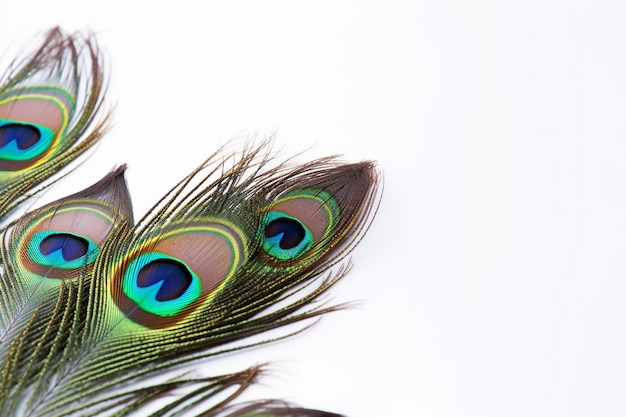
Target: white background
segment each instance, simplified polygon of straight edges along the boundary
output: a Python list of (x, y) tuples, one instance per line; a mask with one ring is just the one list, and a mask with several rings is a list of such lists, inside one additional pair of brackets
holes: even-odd
[[(205, 364), (208, 373), (239, 369), (256, 362), (273, 362), (272, 372), (247, 398), (272, 396), (357, 417), (414, 416), (626, 416), (626, 238), (626, 58), (626, 3), (617, 1), (223, 1), (3, 1), (0, 6), (0, 48), (26, 44), (57, 23), (69, 30), (93, 29), (106, 53), (110, 72), (109, 103), (117, 103), (114, 128), (91, 159), (63, 185), (69, 193), (92, 183), (117, 163), (129, 163), (128, 179), (139, 217), (176, 181), (225, 142), (277, 134), (276, 145), (286, 157), (313, 146), (300, 160), (340, 152), (347, 160), (376, 159), (385, 176), (385, 195), (377, 218), (367, 238), (354, 253), (355, 269), (333, 292), (334, 301), (363, 300), (359, 308), (331, 315), (310, 331), (290, 340)], [(63, 195), (60, 187), (49, 194)]]

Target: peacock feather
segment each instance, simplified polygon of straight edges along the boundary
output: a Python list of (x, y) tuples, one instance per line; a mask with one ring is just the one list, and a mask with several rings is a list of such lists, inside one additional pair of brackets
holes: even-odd
[(276, 158), (267, 141), (230, 154), (221, 148), (170, 190), (157, 204), (135, 223), (130, 196), (124, 178), (124, 165), (113, 170), (93, 186), (9, 220), (7, 214), (49, 183), (48, 179), (91, 147), (105, 133), (108, 114), (101, 115), (103, 84), (101, 55), (93, 38), (52, 29), (38, 50), (10, 67), (0, 87), (0, 214), (3, 218), (0, 284), (0, 408), (5, 416), (107, 416), (146, 415), (144, 409), (157, 399), (168, 398), (154, 416), (174, 416), (187, 411), (206, 416), (240, 416), (331, 417), (337, 414), (302, 408), (275, 400), (235, 404), (234, 399), (266, 371), (263, 365), (215, 377), (192, 377), (187, 373), (170, 375), (189, 363), (274, 340), (251, 337), (342, 308), (317, 302), (351, 267), (342, 261), (365, 235), (378, 203), (379, 177), (373, 162), (342, 163), (334, 156), (299, 165)]

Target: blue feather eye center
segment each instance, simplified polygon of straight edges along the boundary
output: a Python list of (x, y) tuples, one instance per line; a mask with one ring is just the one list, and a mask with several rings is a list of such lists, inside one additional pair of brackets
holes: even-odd
[(37, 273), (50, 278), (56, 277), (50, 271), (44, 272), (40, 267), (49, 268), (53, 268), (63, 270), (80, 270), (94, 261), (99, 251), (98, 246), (88, 237), (72, 233), (44, 230), (33, 234), (27, 246), (27, 251), (28, 257), (33, 264), (32, 267), (27, 267)]
[(146, 264), (140, 271), (137, 278), (137, 285), (142, 288), (149, 287), (160, 282), (162, 282), (154, 298), (158, 301), (165, 301), (174, 300), (182, 296), (192, 283), (193, 277), (187, 268), (180, 262), (170, 259), (159, 259)]
[(67, 233), (56, 233), (45, 237), (39, 244), (40, 250), (43, 255), (47, 256), (56, 251), (60, 250), (62, 258), (67, 261), (75, 260), (86, 255), (89, 247), (89, 243), (85, 238)]
[(9, 119), (0, 119), (0, 159), (18, 162), (27, 161), (41, 157), (52, 145), (56, 133), (50, 128), (36, 123), (25, 123), (16, 121)]
[(202, 292), (201, 280), (189, 267), (179, 260), (164, 254), (156, 252), (148, 252), (140, 255), (131, 262), (125, 273), (122, 288), (126, 296), (137, 304), (142, 310), (161, 317), (168, 317), (177, 314), (198, 299)]
[(292, 249), (298, 246), (303, 241), (306, 236), (306, 230), (300, 222), (292, 218), (286, 217), (280, 217), (271, 221), (265, 228), (265, 237), (269, 239), (278, 238), (278, 246), (282, 249)]
[(266, 215), (265, 222), (265, 228), (263, 246), (264, 250), (270, 255), (282, 260), (288, 260), (297, 258), (311, 248), (314, 243), (314, 237), (311, 231), (300, 221), (296, 218), (279, 211), (271, 211)]
[(14, 123), (8, 123), (0, 127), (0, 147), (4, 147), (12, 141), (15, 141), (18, 149), (23, 150), (31, 147), (37, 143), (41, 139), (41, 134), (39, 130), (31, 125)]

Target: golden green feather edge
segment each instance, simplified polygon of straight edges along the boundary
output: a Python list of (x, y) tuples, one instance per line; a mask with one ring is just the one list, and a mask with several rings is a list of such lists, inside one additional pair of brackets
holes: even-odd
[[(146, 215), (134, 223), (130, 198), (123, 175), (124, 167), (117, 168), (92, 187), (34, 210), (11, 222), (6, 217), (31, 196), (54, 183), (53, 175), (78, 158), (101, 138), (107, 129), (110, 112), (103, 111), (104, 82), (101, 54), (92, 35), (66, 34), (56, 27), (47, 33), (41, 46), (28, 56), (11, 62), (0, 87), (0, 215), (4, 221), (0, 283), (0, 407), (3, 416), (111, 416), (144, 415), (330, 417), (338, 414), (302, 408), (277, 400), (237, 403), (233, 400), (265, 373), (263, 365), (216, 377), (197, 377), (182, 368), (207, 358), (284, 338), (308, 328), (319, 316), (346, 306), (325, 304), (322, 297), (351, 267), (342, 261), (366, 234), (380, 200), (379, 175), (371, 161), (347, 164), (330, 157), (299, 165), (290, 161), (276, 162), (267, 141), (233, 153), (221, 148), (169, 191)], [(264, 337), (258, 334), (299, 322), (299, 328)]]

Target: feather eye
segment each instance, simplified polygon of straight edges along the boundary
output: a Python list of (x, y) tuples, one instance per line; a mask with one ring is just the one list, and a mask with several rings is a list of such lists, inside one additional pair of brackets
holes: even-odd
[(0, 82), (0, 199), (0, 218), (29, 196), (28, 192), (86, 151), (100, 139), (106, 129), (107, 114), (89, 131), (90, 127), (98, 115), (103, 99), (103, 81), (100, 53), (93, 39), (75, 35), (67, 35), (57, 28), (48, 32), (41, 47), (23, 61), (15, 61)]
[(25, 87), (13, 89), (0, 96), (0, 171), (6, 176), (7, 172), (24, 170), (32, 167), (60, 146), (59, 141), (67, 129), (70, 117), (74, 114), (75, 100), (68, 92), (60, 88), (50, 87)]
[(28, 274), (32, 277), (42, 278), (69, 279), (79, 277), (90, 271), (101, 247), (117, 225), (132, 223), (132, 211), (130, 198), (123, 176), (125, 166), (111, 172), (96, 184), (80, 192), (42, 207), (22, 217), (11, 229), (10, 245), (11, 251), (15, 255), (11, 263), (17, 277)]
[(194, 222), (177, 224), (163, 230), (157, 239), (151, 239), (136, 245), (136, 249), (131, 252), (120, 260), (120, 269), (113, 273), (114, 278), (111, 283), (111, 294), (118, 307), (127, 314), (128, 318), (146, 327), (157, 328), (167, 327), (178, 322), (210, 300), (213, 294), (225, 285), (241, 266), (247, 257), (247, 243), (244, 235), (235, 225), (216, 219), (206, 219), (203, 223), (198, 220)]
[(23, 235), (18, 238), (23, 244), (18, 252), (20, 262), (24, 268), (44, 278), (70, 278), (81, 274), (83, 267), (92, 265), (99, 251), (99, 247), (110, 232), (113, 226), (113, 220), (107, 207), (77, 202), (68, 204), (59, 208), (51, 208), (41, 213), (36, 222), (30, 227), (22, 231)]
[(283, 184), (270, 183), (270, 194), (275, 200), (264, 209), (263, 227), (263, 254), (259, 257), (260, 261), (271, 267), (286, 268), (296, 265), (301, 266), (318, 259), (330, 251), (336, 249), (346, 236), (357, 231), (352, 228), (358, 225), (361, 214), (368, 209), (367, 201), (372, 199), (373, 185), (376, 181), (372, 162), (360, 163), (333, 167), (306, 172), (306, 176), (295, 170), (290, 179)]
[(314, 190), (305, 189), (300, 191), (291, 193), (280, 198), (268, 208), (263, 222), (264, 230), (263, 248), (266, 254), (279, 261), (290, 261), (299, 259), (313, 247), (327, 237), (328, 233), (334, 225), (335, 218), (339, 210), (333, 198), (326, 193)]

